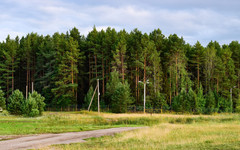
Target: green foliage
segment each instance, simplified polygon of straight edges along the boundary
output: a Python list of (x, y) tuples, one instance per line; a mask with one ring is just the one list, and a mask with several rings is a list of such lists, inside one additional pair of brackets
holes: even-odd
[[(52, 35), (41, 36), (36, 33), (27, 34), (25, 37), (12, 39), (8, 36), (5, 41), (0, 42), (0, 84), (8, 105), (9, 96), (15, 88), (25, 93), (27, 85), (29, 91), (31, 91), (31, 84), (34, 83), (34, 89), (46, 98), (45, 103), (51, 107), (65, 107), (75, 104), (87, 108), (93, 93), (91, 86), (95, 87), (95, 82), (98, 78), (100, 82), (101, 103), (107, 106), (115, 106), (111, 96), (115, 93), (116, 98), (119, 99), (123, 93), (129, 93), (134, 99), (133, 105), (142, 105), (143, 87), (139, 85), (139, 81), (144, 81), (149, 80), (150, 84), (147, 85), (147, 104), (151, 107), (167, 109), (170, 107), (177, 111), (184, 112), (199, 113), (230, 112), (237, 111), (239, 106), (238, 101), (240, 82), (240, 45), (238, 41), (233, 41), (228, 45), (221, 45), (216, 41), (212, 41), (204, 48), (198, 40), (193, 46), (185, 42), (183, 38), (175, 34), (165, 37), (160, 29), (155, 30), (148, 34), (135, 29), (129, 33), (124, 30), (117, 31), (113, 28), (109, 27), (105, 30), (100, 31), (94, 26), (92, 31), (85, 37), (75, 27), (68, 32), (64, 33), (55, 33)], [(110, 78), (111, 74), (114, 70), (118, 71), (119, 77), (113, 82)], [(92, 106), (92, 110), (96, 110), (97, 103), (95, 95)], [(35, 98), (39, 107), (43, 108), (43, 100), (38, 101), (39, 98)], [(229, 107), (229, 96), (232, 87), (232, 103)], [(41, 115), (43, 109), (38, 109)], [(131, 91), (129, 92), (128, 85)]]
[[(29, 97), (25, 102), (23, 106), (22, 113), (27, 116), (32, 117), (38, 116), (39, 115), (38, 106), (36, 101), (35, 98), (33, 98), (30, 94)], [(37, 109), (37, 114), (36, 112)]]
[(179, 95), (174, 97), (173, 99), (173, 103), (172, 106), (174, 111), (179, 112), (188, 112), (195, 113), (197, 112), (198, 114), (199, 109), (199, 105), (197, 95), (194, 91), (190, 88), (188, 92), (186, 92), (183, 88), (182, 90), (179, 94)]
[(218, 96), (219, 108), (219, 112), (226, 112), (231, 113), (232, 111), (231, 105), (231, 101), (230, 100), (220, 96), (219, 98)]
[(239, 95), (237, 100), (236, 107), (235, 111), (239, 113), (240, 113), (240, 95)]
[(127, 107), (132, 101), (129, 84), (128, 84), (126, 80), (124, 83), (120, 82), (119, 76), (118, 72), (115, 71), (111, 73), (111, 77), (109, 82), (107, 84), (107, 95), (109, 99), (110, 99), (112, 112), (118, 113), (122, 113), (127, 111)]
[(8, 111), (12, 114), (17, 115), (21, 115), (23, 111), (24, 103), (25, 105), (25, 100), (23, 96), (23, 93), (21, 91), (17, 90), (16, 89), (10, 97), (9, 96), (8, 103), (9, 101), (8, 107)]
[(187, 94), (185, 90), (182, 90), (179, 94), (179, 95), (174, 97), (173, 100), (172, 105), (172, 109), (177, 112), (184, 112), (185, 110), (189, 110), (190, 106), (190, 105), (187, 101), (188, 99)]
[(206, 101), (205, 97), (203, 93), (203, 89), (201, 83), (197, 94), (197, 101), (198, 105), (197, 110), (198, 113), (205, 113), (205, 109)]
[(43, 97), (35, 91), (31, 94), (30, 93), (27, 100), (24, 99), (22, 92), (18, 91), (20, 90), (15, 90), (11, 96), (9, 97), (9, 101), (8, 110), (11, 114), (18, 115), (25, 115), (31, 117), (33, 117), (41, 115), (44, 110), (45, 103), (44, 102), (45, 98)]
[(0, 89), (0, 106), (2, 109), (6, 109), (6, 101), (4, 100), (6, 100), (4, 96), (4, 92), (1, 90), (1, 86)]
[[(89, 105), (91, 101), (91, 99), (93, 95), (94, 91), (93, 87), (91, 86), (88, 92), (84, 98), (84, 102), (83, 107), (86, 109), (88, 109)], [(98, 109), (97, 100), (97, 90), (96, 92), (91, 105), (90, 110), (92, 110), (96, 111)]]
[(161, 108), (162, 111), (163, 109), (166, 110), (168, 109), (168, 105), (164, 94), (159, 92), (157, 92), (157, 93), (150, 97), (151, 103), (154, 108)]
[(213, 92), (210, 90), (206, 96), (206, 113), (210, 113), (217, 112), (215, 109), (216, 105), (216, 100), (215, 99), (214, 92)]
[(43, 110), (44, 112), (45, 103), (44, 102), (45, 98), (42, 96), (40, 95), (42, 94), (38, 94), (35, 90), (32, 94), (29, 94), (29, 99), (31, 97), (32, 100), (33, 98), (36, 102), (37, 108), (39, 112), (39, 115), (42, 115)]
[(192, 89), (191, 87), (188, 92), (188, 101), (190, 104), (190, 110), (187, 111), (190, 112), (197, 112), (198, 108), (199, 110), (198, 106), (199, 106), (198, 102), (197, 95)]

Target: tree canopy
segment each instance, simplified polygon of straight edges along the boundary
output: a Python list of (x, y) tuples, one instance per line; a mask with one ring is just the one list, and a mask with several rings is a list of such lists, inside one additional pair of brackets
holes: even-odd
[(124, 30), (118, 31), (109, 27), (105, 30), (98, 31), (95, 26), (87, 36), (81, 35), (79, 30), (75, 27), (65, 33), (56, 33), (44, 36), (36, 33), (31, 33), (22, 38), (8, 36), (5, 41), (0, 42), (0, 81), (1, 93), (2, 105), (8, 105), (11, 100), (10, 96), (15, 89), (19, 89), (23, 93), (30, 92), (32, 88), (46, 98), (45, 102), (48, 107), (77, 105), (82, 108), (88, 106), (89, 99), (95, 88), (97, 79), (100, 79), (101, 107), (109, 108), (114, 112), (126, 112), (128, 106), (142, 106), (143, 102), (143, 87), (138, 81), (150, 82), (147, 86), (147, 108), (158, 108), (170, 111), (174, 111), (198, 113), (229, 112), (239, 110), (240, 88), (240, 43), (233, 40), (230, 44), (221, 46), (217, 41), (212, 41), (205, 47), (198, 41), (193, 46), (185, 42), (183, 37), (173, 34), (168, 36), (163, 35), (161, 30), (157, 29), (148, 34), (135, 29), (130, 32)]

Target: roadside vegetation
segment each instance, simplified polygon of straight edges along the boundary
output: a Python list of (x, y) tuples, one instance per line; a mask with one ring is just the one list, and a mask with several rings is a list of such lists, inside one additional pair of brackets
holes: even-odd
[(106, 137), (88, 139), (87, 142), (74, 144), (62, 145), (58, 145), (46, 148), (47, 149), (53, 148), (58, 150), (59, 149), (73, 150), (76, 149), (171, 149), (180, 149), (184, 150), (189, 149), (227, 149), (231, 150), (240, 148), (240, 124), (234, 121), (228, 121), (224, 122), (185, 122), (165, 123), (142, 129), (118, 134), (114, 137), (110, 136), (104, 136)]
[[(114, 114), (102, 113), (98, 116), (97, 113), (86, 113), (86, 116), (93, 116), (98, 117), (98, 123), (105, 125), (110, 121), (112, 125), (127, 125), (148, 126), (147, 128), (121, 133), (114, 136), (106, 136), (98, 138), (93, 138), (87, 139), (85, 143), (80, 143), (61, 145), (56, 145), (49, 147), (43, 149), (64, 149), (68, 150), (81, 149), (232, 149), (240, 149), (240, 116), (237, 114), (226, 114), (204, 115), (189, 115), (167, 114)], [(75, 118), (76, 114), (71, 114), (71, 118)]]
[(80, 131), (101, 129), (106, 128), (126, 126), (153, 126), (166, 123), (173, 124), (184, 124), (207, 123), (223, 123), (221, 122), (240, 124), (240, 119), (239, 115), (235, 114), (227, 114), (205, 115), (189, 115), (167, 114), (123, 114), (101, 113), (84, 111), (74, 112), (44, 112), (42, 116), (34, 118), (29, 118), (20, 116), (16, 116), (10, 115), (5, 111), (0, 114), (0, 135), (18, 135), (50, 133), (75, 132)]

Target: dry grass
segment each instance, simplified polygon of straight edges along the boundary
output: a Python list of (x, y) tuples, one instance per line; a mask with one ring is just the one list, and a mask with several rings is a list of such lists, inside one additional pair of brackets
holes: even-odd
[[(86, 112), (87, 115), (98, 115), (98, 117), (105, 119), (125, 120), (128, 119), (133, 121), (137, 121), (135, 123), (152, 121), (151, 126), (152, 127), (119, 134), (113, 137), (111, 136), (105, 136), (107, 137), (89, 139), (84, 143), (64, 145), (60, 145), (44, 148), (47, 149), (64, 149), (68, 150), (83, 149), (185, 149), (240, 149), (240, 116), (237, 114), (227, 114), (205, 115), (187, 115), (165, 114), (115, 114), (101, 113), (100, 115)], [(162, 120), (156, 123), (155, 121), (157, 120)]]
[(240, 149), (240, 124), (224, 124), (220, 123), (202, 124), (170, 124), (166, 123), (149, 128), (118, 134), (114, 138), (109, 136), (95, 139), (88, 140), (88, 142), (79, 144), (61, 145), (47, 148), (72, 150), (73, 149)]
[(80, 112), (45, 112), (42, 117), (32, 118), (25, 118), (20, 116), (2, 115), (0, 113), (0, 135), (10, 135), (15, 134), (19, 135), (26, 134), (54, 133), (93, 130), (106, 128), (124, 126), (149, 126), (149, 128), (145, 129), (118, 134), (113, 137), (106, 136), (106, 137), (90, 139), (85, 143), (65, 145), (61, 145), (44, 148), (47, 149), (114, 149), (190, 149), (240, 149), (240, 114), (226, 114), (204, 115), (190, 115), (168, 114), (122, 114), (102, 113), (82, 111)]

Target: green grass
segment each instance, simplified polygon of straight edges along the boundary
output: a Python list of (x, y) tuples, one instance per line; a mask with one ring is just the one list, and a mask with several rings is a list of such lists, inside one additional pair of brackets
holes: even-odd
[(113, 137), (109, 136), (87, 139), (87, 142), (75, 144), (60, 145), (44, 148), (47, 149), (106, 149), (240, 149), (240, 115), (236, 114), (226, 114), (204, 115), (188, 115), (166, 114), (123, 114), (101, 113), (81, 111), (79, 112), (45, 112), (42, 117), (32, 118), (28, 118), (17, 116), (6, 115), (5, 113), (0, 114), (0, 135), (18, 135), (35, 134), (50, 133), (73, 132), (109, 128), (113, 127), (138, 126), (150, 126), (148, 128), (117, 134)]
[[(83, 143), (72, 144), (62, 145), (58, 145), (45, 148), (48, 149), (64, 149), (68, 150), (83, 149), (174, 149), (172, 150), (179, 149), (183, 150), (188, 149), (220, 149), (218, 150), (227, 149), (231, 150), (234, 149), (240, 149), (240, 116), (236, 114), (221, 114), (204, 116), (194, 115), (173, 115), (169, 114), (161, 115), (138, 115), (132, 114), (134, 116), (130, 117), (132, 115), (130, 114), (126, 115), (115, 115), (118, 120), (119, 121), (124, 122), (126, 117), (132, 121), (127, 122), (138, 124), (147, 125), (151, 126), (148, 128), (141, 129), (134, 131), (126, 132), (118, 134), (114, 137), (110, 136), (103, 136), (105, 137), (87, 139), (87, 142)], [(105, 118), (112, 118), (114, 114), (104, 115)]]
[(137, 126), (134, 124), (129, 124), (125, 122), (127, 121), (120, 121), (112, 119), (107, 119), (102, 117), (95, 113), (89, 114), (83, 114), (83, 112), (67, 112), (63, 113), (59, 112), (60, 113), (45, 112), (42, 117), (33, 118), (29, 118), (18, 116), (6, 115), (0, 114), (0, 135), (18, 135), (35, 134), (52, 133), (75, 132), (102, 129), (114, 127), (131, 126)]

